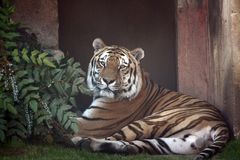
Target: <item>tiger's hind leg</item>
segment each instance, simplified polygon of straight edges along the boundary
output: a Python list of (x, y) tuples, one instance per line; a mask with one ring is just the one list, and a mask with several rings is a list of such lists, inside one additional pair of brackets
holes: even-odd
[(212, 142), (212, 143), (207, 145), (195, 158), (194, 160), (203, 160), (211, 158), (214, 155), (218, 152), (222, 150), (229, 140), (229, 131), (228, 127), (224, 124), (218, 123), (220, 124), (217, 124), (213, 127), (212, 127), (210, 131)]
[(86, 149), (91, 151), (98, 152), (112, 153), (123, 154), (135, 154), (139, 153), (160, 154), (195, 154), (199, 152), (204, 146), (204, 145), (203, 141), (199, 138), (195, 136), (191, 135), (190, 135), (184, 139), (182, 138), (166, 138), (148, 139), (129, 141), (119, 141), (102, 139), (88, 138), (74, 138), (75, 143), (77, 147)]

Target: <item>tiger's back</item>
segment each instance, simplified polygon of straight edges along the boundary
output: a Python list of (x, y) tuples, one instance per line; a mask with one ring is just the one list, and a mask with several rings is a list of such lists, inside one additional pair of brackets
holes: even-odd
[(78, 146), (82, 147), (88, 144), (88, 148), (94, 151), (129, 154), (145, 152), (152, 154), (199, 154), (195, 159), (205, 159), (210, 157), (224, 147), (229, 138), (229, 133), (228, 128), (220, 112), (213, 106), (204, 101), (199, 100), (190, 96), (184, 95), (174, 91), (170, 91), (164, 88), (159, 86), (150, 79), (140, 66), (140, 60), (144, 57), (144, 53), (142, 49), (137, 49), (130, 51), (125, 48), (116, 46), (106, 46), (100, 39), (96, 39), (93, 43), (95, 49), (95, 53), (89, 64), (88, 77), (88, 84), (91, 90), (94, 92), (95, 98), (89, 108), (78, 118), (80, 131), (72, 140)]

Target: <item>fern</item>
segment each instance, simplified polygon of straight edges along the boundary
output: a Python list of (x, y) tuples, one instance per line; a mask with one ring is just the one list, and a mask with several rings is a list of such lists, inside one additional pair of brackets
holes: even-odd
[(8, 0), (3, 0), (3, 7), (0, 7), (0, 141), (4, 141), (9, 138), (17, 137), (23, 139), (27, 138), (30, 136), (42, 135), (43, 136), (48, 134), (48, 128), (51, 128), (51, 121), (56, 121), (70, 132), (78, 132), (78, 128), (76, 119), (76, 115), (73, 111), (76, 106), (75, 96), (81, 93), (88, 94), (90, 93), (85, 84), (85, 72), (81, 69), (80, 64), (81, 63), (75, 62), (73, 58), (66, 58), (62, 56), (57, 56), (53, 54), (51, 50), (45, 50), (41, 49), (40, 45), (37, 41), (36, 37), (28, 34), (19, 24), (14, 22), (10, 19), (10, 15), (14, 12), (14, 7), (10, 4)]
[(56, 67), (53, 62), (50, 62), (52, 61), (48, 59), (50, 58), (46, 56), (49, 56), (49, 54), (45, 52), (42, 52), (38, 50), (34, 50), (30, 52), (25, 48), (24, 48), (20, 51), (17, 50), (19, 49), (14, 49), (11, 54), (12, 57), (14, 61), (18, 63), (22, 62), (21, 59), (27, 63), (33, 63), (33, 64), (41, 66), (44, 65), (54, 68), (56, 68)]

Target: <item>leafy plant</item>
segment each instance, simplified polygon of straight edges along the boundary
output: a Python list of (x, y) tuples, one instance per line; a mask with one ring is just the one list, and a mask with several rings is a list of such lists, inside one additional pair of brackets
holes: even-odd
[(51, 121), (56, 121), (66, 129), (72, 132), (77, 132), (78, 128), (75, 117), (77, 116), (73, 111), (76, 106), (75, 96), (80, 93), (90, 94), (85, 83), (85, 73), (80, 67), (80, 63), (75, 62), (73, 58), (66, 58), (62, 55), (57, 55), (52, 52), (52, 50), (43, 50), (33, 34), (29, 34), (18, 24), (14, 22), (10, 19), (10, 15), (14, 12), (14, 7), (6, 0), (4, 0), (2, 6), (0, 9), (0, 141), (4, 141), (8, 138), (12, 138), (19, 137), (24, 139), (32, 135), (36, 136), (49, 134), (48, 128), (51, 128)]

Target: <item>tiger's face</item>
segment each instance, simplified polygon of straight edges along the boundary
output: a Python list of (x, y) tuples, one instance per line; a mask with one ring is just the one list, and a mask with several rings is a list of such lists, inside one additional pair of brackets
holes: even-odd
[(124, 99), (128, 99), (130, 100), (136, 97), (141, 89), (142, 85), (142, 74), (140, 66), (140, 61), (144, 56), (144, 51), (140, 48), (134, 49), (136, 50), (130, 51), (124, 47), (114, 46), (106, 46), (101, 39), (95, 39), (93, 42), (93, 46), (95, 50), (92, 58), (89, 64), (87, 79), (88, 87), (93, 91), (95, 96), (99, 96), (106, 97), (119, 100)]

